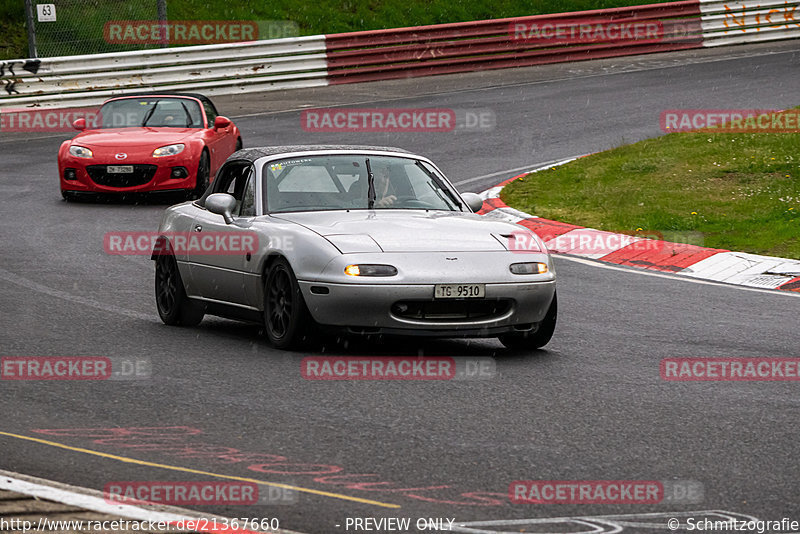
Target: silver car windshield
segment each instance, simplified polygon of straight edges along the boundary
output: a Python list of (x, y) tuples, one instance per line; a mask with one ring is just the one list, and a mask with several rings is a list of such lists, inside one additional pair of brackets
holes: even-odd
[(200, 106), (195, 100), (183, 98), (129, 98), (111, 101), (103, 105), (100, 111), (101, 119), (101, 128), (152, 127), (202, 128), (203, 124)]
[(409, 158), (363, 155), (331, 155), (293, 158), (268, 162), (263, 168), (265, 203), (269, 212), (312, 211), (358, 209), (420, 209), (454, 211), (462, 211), (461, 200), (444, 185), (445, 180), (430, 164)]

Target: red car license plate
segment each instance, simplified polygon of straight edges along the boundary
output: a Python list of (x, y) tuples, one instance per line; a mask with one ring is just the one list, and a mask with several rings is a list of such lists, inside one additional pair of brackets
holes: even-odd
[(116, 166), (109, 165), (107, 168), (107, 173), (114, 174), (133, 173), (133, 166), (129, 165), (123, 166)]

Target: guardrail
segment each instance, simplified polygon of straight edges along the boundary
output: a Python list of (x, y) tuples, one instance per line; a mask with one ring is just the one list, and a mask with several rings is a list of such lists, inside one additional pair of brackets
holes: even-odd
[(18, 108), (32, 106), (95, 106), (107, 97), (145, 90), (197, 90), (211, 95), (244, 93), (503, 68), (784, 39), (800, 38), (800, 0), (688, 0), (621, 8), (383, 30), (107, 54), (0, 62), (0, 106)]
[[(429, 26), (327, 35), (329, 83), (348, 83), (423, 75), (451, 73), (571, 61), (702, 47), (699, 3), (695, 0), (641, 6)], [(642, 29), (644, 34), (634, 38), (624, 35), (624, 28)]]
[(703, 31), (703, 46), (708, 47), (796, 38), (800, 36), (800, 1), (777, 0), (739, 1), (713, 0), (700, 0), (701, 20)]
[(22, 107), (46, 102), (74, 106), (97, 104), (107, 97), (154, 88), (166, 91), (183, 90), (197, 90), (210, 95), (257, 92), (268, 90), (319, 86), (327, 84), (325, 36), (310, 36), (305, 37), (177, 48), (43, 59), (38, 63), (22, 60), (4, 62), (0, 76), (0, 91), (7, 94), (0, 96), (0, 104)]

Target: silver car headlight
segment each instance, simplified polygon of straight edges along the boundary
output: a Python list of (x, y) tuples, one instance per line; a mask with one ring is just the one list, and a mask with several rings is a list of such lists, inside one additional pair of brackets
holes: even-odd
[(93, 153), (90, 149), (80, 146), (74, 145), (69, 147), (69, 153), (73, 156), (81, 158), (89, 158), (93, 157)]
[(160, 157), (171, 156), (176, 155), (182, 152), (185, 148), (185, 144), (174, 144), (170, 145), (164, 146), (158, 148), (153, 151), (152, 156), (155, 157)]
[(547, 263), (537, 262), (525, 262), (523, 263), (515, 263), (510, 265), (510, 271), (514, 274), (524, 275), (529, 274), (546, 274), (549, 270)]
[(344, 271), (346, 275), (355, 276), (379, 277), (386, 276), (395, 276), (398, 272), (396, 267), (390, 265), (372, 264), (352, 264), (345, 267)]

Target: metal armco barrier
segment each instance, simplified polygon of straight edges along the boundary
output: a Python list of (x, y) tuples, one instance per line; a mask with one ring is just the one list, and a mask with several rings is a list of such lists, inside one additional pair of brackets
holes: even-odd
[(211, 95), (234, 94), (513, 67), (784, 39), (800, 37), (800, 0), (688, 0), (621, 8), (383, 30), (129, 52), (0, 62), (0, 107), (5, 110), (34, 106), (63, 107), (96, 105), (111, 96), (146, 90), (180, 91), (196, 90)]
[(325, 36), (311, 36), (260, 41), (80, 56), (59, 57), (52, 59), (7, 61), (0, 64), (0, 106), (22, 107), (43, 103), (65, 106), (80, 106), (96, 104), (111, 96), (155, 88), (167, 91), (196, 90), (209, 95), (246, 93), (268, 90), (307, 87), (326, 85)]
[(735, 1), (701, 0), (700, 5), (704, 40), (703, 45), (707, 47), (787, 39), (800, 37), (800, 1), (758, 0)]
[[(461, 23), (328, 35), (326, 40), (330, 84), (346, 83), (551, 63), (694, 48), (702, 47), (699, 3), (695, 0), (662, 4)], [(632, 39), (615, 32), (611, 35), (601, 30), (639, 23), (643, 26), (650, 22), (662, 29), (656, 34)], [(582, 37), (581, 29), (589, 29)]]

